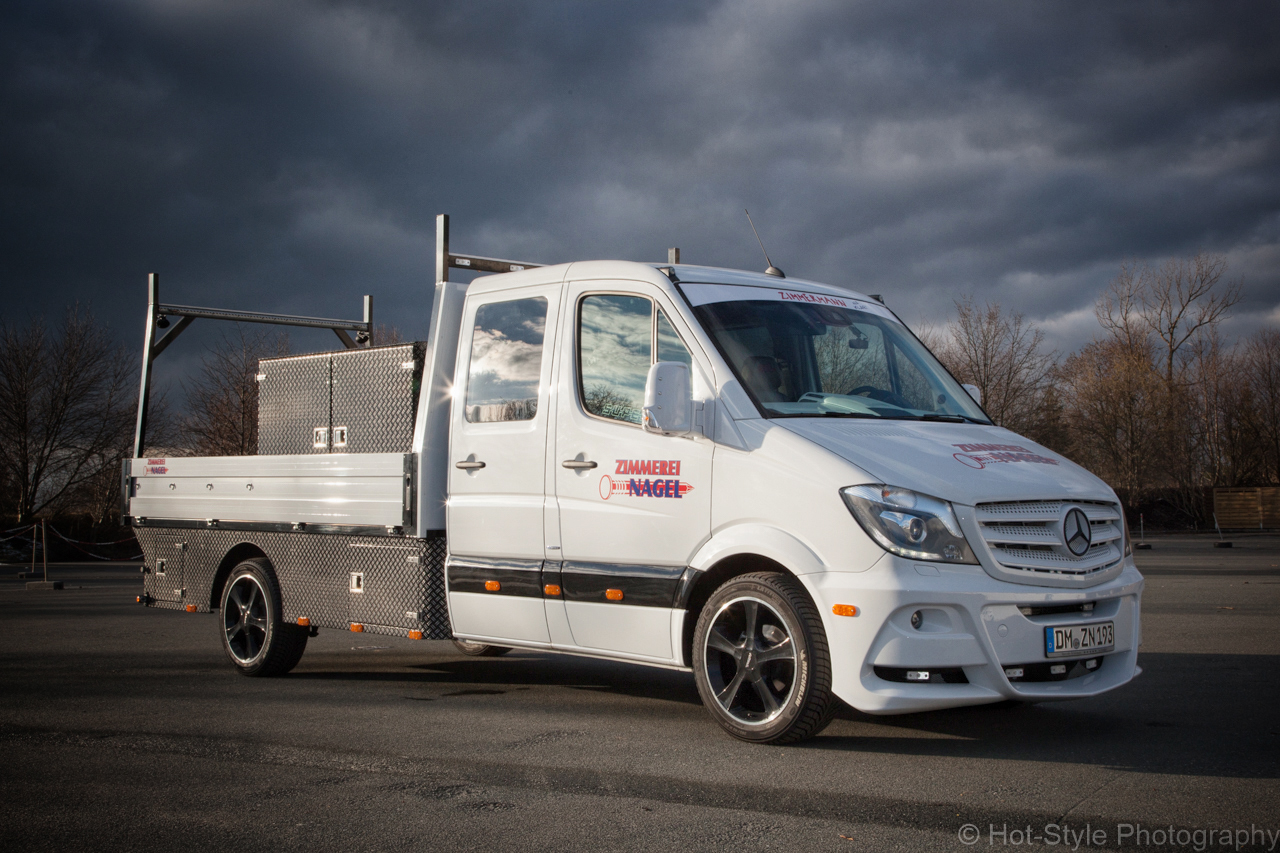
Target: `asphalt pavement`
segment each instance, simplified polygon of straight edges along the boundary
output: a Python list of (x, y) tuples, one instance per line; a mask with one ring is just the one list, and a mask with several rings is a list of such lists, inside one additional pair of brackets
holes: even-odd
[(135, 565), (56, 565), (49, 569), (62, 591), (28, 591), (12, 567), (0, 567), (0, 843), (3, 850), (840, 850), (1091, 849), (1280, 850), (1280, 536), (1234, 536), (1232, 549), (1213, 548), (1210, 536), (1155, 537), (1137, 560), (1146, 577), (1140, 678), (1102, 697), (1063, 704), (1003, 705), (877, 718), (846, 709), (819, 738), (793, 747), (752, 746), (725, 737), (701, 706), (690, 674), (548, 654), (516, 652), (501, 658), (466, 658), (447, 644), (321, 630), (292, 675), (278, 679), (247, 679), (231, 671), (218, 644), (216, 616), (145, 609), (132, 602), (141, 585)]

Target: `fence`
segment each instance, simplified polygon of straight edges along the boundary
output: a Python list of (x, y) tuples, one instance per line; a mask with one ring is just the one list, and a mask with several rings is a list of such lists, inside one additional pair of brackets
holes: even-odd
[(1280, 528), (1280, 487), (1214, 488), (1214, 514), (1219, 527), (1225, 529), (1253, 529)]

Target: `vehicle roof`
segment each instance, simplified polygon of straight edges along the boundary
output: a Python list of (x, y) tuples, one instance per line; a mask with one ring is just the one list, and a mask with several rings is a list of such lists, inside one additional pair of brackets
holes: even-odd
[(479, 293), (521, 286), (597, 278), (647, 281), (669, 289), (673, 284), (664, 271), (672, 270), (677, 283), (701, 283), (759, 287), (774, 290), (793, 290), (870, 300), (869, 296), (852, 288), (832, 285), (800, 278), (781, 278), (760, 272), (685, 264), (659, 264), (614, 260), (593, 260), (533, 268), (516, 272), (481, 276), (476, 278), (469, 287), (470, 291)]
[(654, 265), (659, 268), (672, 269), (680, 283), (713, 283), (760, 287), (775, 290), (795, 290), (841, 296), (853, 296), (869, 302), (870, 297), (852, 288), (833, 285), (800, 278), (781, 278), (763, 273), (725, 268), (678, 264), (674, 265)]

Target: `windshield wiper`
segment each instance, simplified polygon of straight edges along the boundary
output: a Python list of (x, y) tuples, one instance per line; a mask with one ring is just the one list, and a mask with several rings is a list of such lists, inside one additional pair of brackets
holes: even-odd
[(984, 423), (964, 416), (956, 414), (934, 414), (916, 415), (908, 413), (898, 415), (886, 415), (883, 419), (890, 420), (910, 420), (940, 422), (957, 423), (973, 422), (974, 423)]
[(990, 423), (982, 421), (960, 414), (926, 414), (918, 417), (919, 420), (928, 421), (937, 421), (957, 423), (974, 423), (988, 425)]
[(883, 418), (878, 415), (855, 412), (829, 412), (810, 412), (788, 413), (773, 412), (769, 417), (776, 418), (801, 418), (820, 417), (843, 418), (857, 418), (882, 420)]

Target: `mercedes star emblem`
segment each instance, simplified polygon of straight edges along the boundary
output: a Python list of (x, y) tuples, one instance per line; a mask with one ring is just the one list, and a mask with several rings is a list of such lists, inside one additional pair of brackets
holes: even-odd
[(1063, 540), (1070, 553), (1077, 557), (1083, 556), (1091, 547), (1091, 531), (1089, 522), (1087, 517), (1081, 509), (1074, 507), (1066, 513), (1063, 524)]

